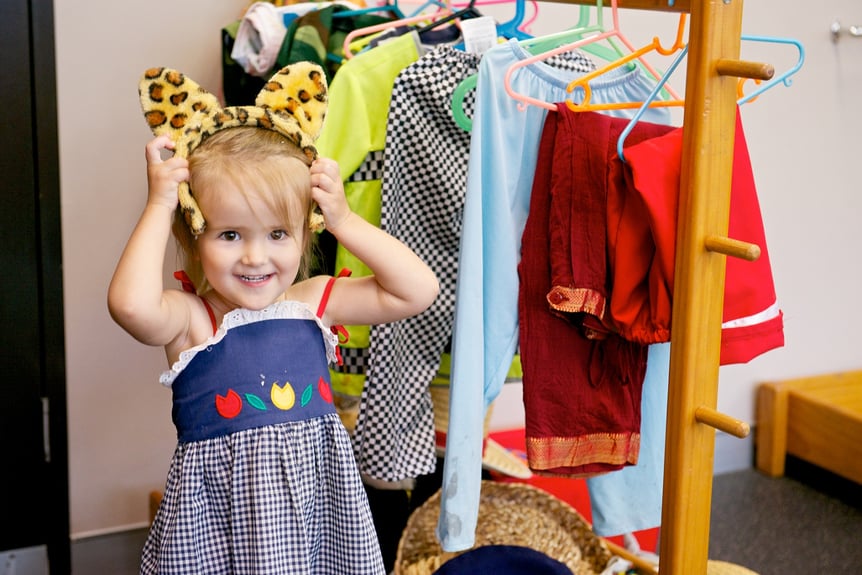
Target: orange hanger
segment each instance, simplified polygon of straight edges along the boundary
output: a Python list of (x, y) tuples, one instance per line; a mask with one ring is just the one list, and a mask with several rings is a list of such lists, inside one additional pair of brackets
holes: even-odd
[[(670, 48), (664, 48), (658, 37), (654, 37), (651, 43), (620, 58), (601, 68), (576, 79), (567, 86), (567, 92), (571, 93), (577, 88), (581, 88), (584, 93), (583, 101), (579, 104), (567, 99), (566, 104), (571, 111), (596, 111), (635, 108), (640, 108), (643, 102), (623, 102), (595, 104), (590, 102), (591, 94), (590, 81), (595, 78), (611, 70), (619, 67), (635, 59), (641, 59), (646, 54), (653, 51), (665, 56), (672, 55), (685, 47), (684, 37), (686, 14), (681, 13), (676, 38)], [(679, 96), (668, 87), (665, 87), (675, 100), (655, 100), (650, 103), (650, 107), (659, 107), (680, 106), (685, 103)], [(656, 77), (660, 80), (661, 76)], [(655, 71), (649, 68), (651, 72)]]
[[(557, 110), (556, 104), (547, 102), (516, 92), (511, 86), (511, 78), (514, 72), (518, 69), (563, 53), (606, 39), (618, 38), (633, 54), (637, 50), (626, 36), (620, 31), (617, 0), (610, 0), (613, 26), (610, 30), (553, 49), (515, 63), (508, 68), (504, 78), (504, 87), (507, 93), (514, 99), (520, 102), (519, 109), (524, 109), (529, 104), (551, 110)], [(661, 79), (661, 74), (644, 59), (634, 55), (628, 61), (638, 57), (639, 62), (657, 80)], [(667, 84), (664, 88), (674, 99), (681, 99)]]

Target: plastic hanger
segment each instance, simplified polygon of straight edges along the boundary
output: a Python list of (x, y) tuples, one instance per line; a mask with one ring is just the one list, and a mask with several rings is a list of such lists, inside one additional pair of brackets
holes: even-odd
[[(641, 59), (646, 54), (655, 51), (664, 56), (668, 56), (687, 47), (684, 41), (686, 14), (682, 13), (679, 17), (679, 23), (676, 37), (673, 44), (668, 48), (662, 47), (659, 37), (654, 37), (651, 43), (599, 69), (584, 75), (571, 82), (567, 87), (567, 92), (571, 93), (577, 88), (583, 90), (584, 95), (582, 103), (576, 103), (570, 100), (566, 100), (566, 104), (572, 111), (599, 111), (632, 108), (639, 108), (643, 102), (620, 102), (595, 104), (591, 102), (591, 90), (589, 82), (593, 79), (636, 59)], [(649, 107), (668, 106), (681, 106), (685, 102), (671, 90), (674, 100), (652, 100)], [(665, 75), (656, 77), (659, 81), (669, 76)]]
[[(525, 39), (520, 42), (523, 47), (532, 53), (546, 52), (551, 49), (558, 47), (563, 43), (571, 42), (573, 38), (582, 40), (585, 35), (597, 32), (604, 32), (602, 0), (597, 0), (596, 4), (597, 12), (597, 22), (591, 25), (590, 6), (581, 6), (578, 20), (573, 27), (564, 31), (544, 36)], [(466, 131), (472, 131), (472, 120), (464, 114), (463, 102), (467, 93), (477, 85), (477, 74), (473, 74), (460, 82), (453, 92), (452, 107), (453, 117), (457, 125)], [(624, 53), (616, 44), (612, 44), (613, 49), (596, 44), (591, 46), (589, 52), (605, 60), (611, 61), (620, 58)]]
[(805, 51), (803, 46), (800, 41), (794, 39), (768, 36), (747, 35), (743, 35), (741, 40), (792, 45), (796, 47), (798, 51), (798, 58), (796, 64), (783, 73), (764, 84), (759, 82), (760, 86), (748, 95), (744, 95), (744, 87), (745, 79), (740, 79), (738, 86), (739, 105), (744, 104), (755, 100), (759, 95), (780, 83), (790, 88), (792, 82), (791, 78), (802, 66), (805, 59)]
[[(515, 3), (515, 14), (513, 18), (506, 22), (496, 24), (497, 35), (506, 38), (515, 38), (521, 40), (532, 38), (533, 37), (521, 29), (526, 12), (525, 0), (493, 0), (484, 2), (477, 0), (471, 0), (467, 4), (461, 5), (461, 9), (444, 19), (433, 23), (420, 30), (420, 34), (441, 24), (458, 18), (462, 19), (466, 17), (481, 16), (476, 8), (483, 4), (494, 4)], [(463, 45), (459, 46), (463, 49)]]
[(452, 10), (448, 6), (445, 8), (439, 8), (439, 4), (435, 2), (430, 5), (438, 6), (438, 11), (430, 14), (423, 14), (365, 27), (354, 30), (347, 34), (343, 43), (343, 50), (345, 59), (350, 59), (355, 55), (351, 48), (356, 39), (368, 36), (401, 26), (417, 24), (428, 22), (447, 17), (452, 14)]
[(451, 8), (452, 6), (446, 3), (439, 0), (429, 0), (417, 8), (413, 10), (409, 17), (417, 16), (427, 12), (427, 10), (436, 6), (436, 7), (440, 9)]
[[(530, 34), (521, 29), (524, 23), (524, 19), (526, 12), (526, 4), (525, 0), (515, 0), (515, 14), (512, 19), (502, 23), (497, 24), (498, 35), (507, 38), (515, 38), (519, 40), (526, 40), (532, 38)], [(539, 10), (537, 5), (536, 10)]]
[(464, 110), (463, 103), (467, 93), (476, 87), (478, 80), (478, 74), (473, 74), (460, 82), (453, 91), (451, 106), (455, 123), (462, 129), (468, 132), (472, 130), (472, 119), (466, 116)]
[[(549, 51), (563, 44), (583, 39), (589, 34), (596, 32), (604, 32), (603, 13), (604, 13), (602, 0), (597, 0), (595, 5), (596, 11), (596, 24), (590, 24), (590, 7), (581, 5), (578, 23), (571, 29), (555, 34), (538, 38), (522, 43), (530, 52), (536, 54)], [(606, 41), (607, 45), (600, 43), (592, 43), (581, 46), (580, 50), (608, 62), (616, 60), (627, 54), (613, 37), (608, 37)], [(650, 73), (638, 59), (637, 60), (626, 64), (629, 70), (639, 67), (645, 72)], [(668, 90), (662, 88), (662, 99), (668, 99), (672, 97)], [(673, 0), (668, 0), (668, 5), (673, 6)]]
[[(550, 57), (588, 45), (607, 38), (618, 38), (632, 53), (637, 50), (627, 38), (622, 33), (619, 26), (617, 0), (611, 0), (611, 5), (613, 21), (613, 28), (594, 36), (576, 41), (518, 62), (509, 67), (504, 78), (504, 86), (508, 94), (514, 99), (520, 102), (519, 109), (525, 109), (527, 105), (534, 105), (549, 110), (556, 110), (556, 105), (514, 91), (511, 86), (511, 77), (517, 69), (545, 60)], [(637, 60), (658, 80), (663, 76), (655, 70), (651, 64), (642, 58)], [(666, 85), (664, 86), (675, 100), (681, 98)]]
[(341, 18), (350, 17), (377, 12), (388, 12), (394, 15), (395, 18), (405, 18), (405, 16), (400, 9), (397, 2), (393, 2), (377, 6), (373, 6), (333, 13), (333, 18)]
[[(589, 34), (605, 32), (603, 13), (604, 13), (602, 0), (597, 0), (595, 5), (596, 11), (596, 23), (590, 24), (590, 16), (591, 8), (587, 6), (580, 6), (578, 22), (572, 27), (559, 33), (533, 38), (522, 42), (522, 46), (532, 53), (536, 54), (549, 51), (559, 47), (564, 44), (583, 39)], [(609, 37), (608, 41), (609, 47), (602, 44), (589, 44), (582, 47), (583, 51), (606, 61), (612, 61), (625, 55), (625, 53), (613, 39)]]
[[(747, 95), (742, 92), (745, 79), (740, 79), (737, 86), (738, 105), (754, 101), (759, 95), (777, 85), (782, 84), (788, 87), (792, 84), (791, 76), (795, 74), (803, 65), (805, 58), (805, 49), (798, 40), (787, 38), (764, 36), (741, 35), (741, 39), (745, 41), (752, 41), (794, 45), (798, 51), (798, 58), (796, 63), (785, 72), (765, 83), (761, 83), (756, 90)], [(624, 142), (646, 110), (651, 105), (663, 85), (672, 74), (687, 54), (688, 46), (685, 46), (639, 108), (619, 136), (617, 144), (617, 155), (625, 163)]]
[(441, 25), (446, 24), (455, 20), (460, 19), (476, 17), (481, 17), (481, 15), (475, 6), (475, 0), (470, 0), (466, 7), (457, 10), (443, 17), (434, 20), (430, 23), (418, 29), (417, 31), (420, 35), (424, 32), (434, 29)]

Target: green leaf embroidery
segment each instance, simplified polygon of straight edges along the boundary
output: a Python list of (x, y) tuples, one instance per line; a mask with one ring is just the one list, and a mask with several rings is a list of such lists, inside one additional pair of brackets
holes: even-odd
[(304, 407), (309, 403), (312, 398), (313, 391), (313, 387), (310, 383), (303, 392), (301, 398), (301, 406)]
[(255, 395), (250, 393), (246, 393), (245, 396), (246, 399), (251, 406), (257, 409), (262, 411), (266, 411), (267, 407), (265, 403), (260, 398)]

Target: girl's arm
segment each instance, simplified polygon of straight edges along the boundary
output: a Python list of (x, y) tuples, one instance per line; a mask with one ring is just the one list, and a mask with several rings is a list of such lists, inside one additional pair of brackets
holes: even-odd
[(396, 239), (351, 211), (347, 203), (337, 163), (329, 158), (318, 158), (311, 167), (312, 194), (323, 214), (327, 230), (335, 236), (339, 243), (369, 267), (373, 275), (368, 277), (339, 279), (334, 286), (325, 314), (330, 323), (352, 325), (369, 325), (395, 321), (419, 314), (428, 308), (438, 295), (439, 285), (435, 274), (412, 250)]
[(176, 290), (163, 290), (163, 269), (166, 246), (171, 233), (172, 219), (178, 203), (177, 189), (179, 182), (189, 179), (187, 159), (177, 157), (161, 160), (161, 149), (173, 149), (173, 142), (166, 136), (160, 136), (149, 142), (146, 147), (148, 186), (148, 197), (146, 206), (122, 253), (108, 290), (108, 306), (112, 318), (132, 336), (143, 343), (151, 345), (166, 345), (188, 330), (190, 312), (186, 295)]

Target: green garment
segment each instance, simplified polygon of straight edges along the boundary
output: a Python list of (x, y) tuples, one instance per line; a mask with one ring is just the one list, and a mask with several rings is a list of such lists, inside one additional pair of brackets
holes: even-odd
[(390, 16), (370, 13), (344, 17), (333, 17), (336, 13), (349, 11), (348, 6), (332, 5), (322, 9), (312, 11), (290, 22), (278, 56), (276, 60), (278, 68), (299, 61), (312, 61), (322, 66), (327, 74), (327, 80), (331, 83), (341, 64), (343, 56), (343, 42), (348, 33), (354, 30), (390, 21)]
[[(379, 226), (381, 210), (382, 167), (374, 168), (373, 158), (382, 159), (385, 143), (388, 112), (395, 79), (400, 72), (419, 58), (419, 50), (414, 34), (405, 34), (344, 61), (330, 86), (327, 116), (320, 137), (316, 143), (320, 155), (336, 160), (339, 164), (348, 202), (352, 210), (374, 225)], [(335, 270), (350, 269), (354, 277), (370, 276), (370, 270), (351, 253), (339, 245), (336, 249)], [(333, 373), (333, 387), (336, 391), (356, 396), (360, 394), (365, 379), (364, 375)], [(341, 347), (368, 349), (370, 326), (347, 326), (349, 341)]]

